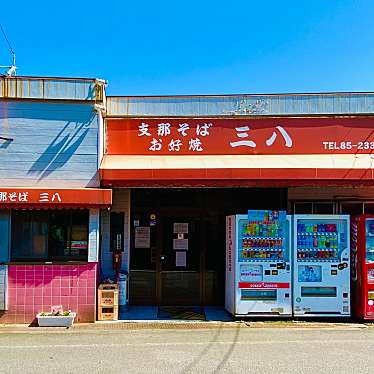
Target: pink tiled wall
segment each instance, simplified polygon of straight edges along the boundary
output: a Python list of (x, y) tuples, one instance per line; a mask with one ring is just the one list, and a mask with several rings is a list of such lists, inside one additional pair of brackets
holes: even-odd
[(96, 310), (97, 268), (97, 263), (89, 263), (82, 265), (10, 265), (8, 271), (8, 310), (4, 315), (0, 317), (0, 322), (13, 323), (32, 323), (37, 313), (44, 311), (50, 311), (52, 305), (62, 305), (65, 310), (69, 310), (77, 312), (76, 322), (91, 322), (95, 320)]

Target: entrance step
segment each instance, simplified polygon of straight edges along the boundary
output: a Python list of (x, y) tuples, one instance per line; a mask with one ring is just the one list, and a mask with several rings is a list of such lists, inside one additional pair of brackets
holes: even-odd
[[(172, 320), (187, 321), (191, 319), (187, 316), (184, 320), (183, 316), (175, 318), (170, 318), (164, 313), (159, 313), (159, 306), (130, 306), (126, 312), (120, 312), (119, 316), (119, 320), (124, 321), (140, 321), (138, 320), (147, 321), (168, 321)], [(224, 308), (216, 307), (208, 306), (210, 307), (200, 307), (203, 311), (205, 315), (205, 321), (226, 322), (233, 321), (232, 317), (226, 312)], [(191, 320), (198, 320), (201, 318), (194, 318)]]

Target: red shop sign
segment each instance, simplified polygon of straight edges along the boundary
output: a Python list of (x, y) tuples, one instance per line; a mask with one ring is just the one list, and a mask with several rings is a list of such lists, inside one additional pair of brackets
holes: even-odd
[(244, 155), (251, 154), (269, 155), (280, 154), (366, 154), (374, 152), (374, 117), (344, 117), (326, 118), (322, 117), (306, 118), (268, 118), (206, 118), (200, 119), (178, 118), (157, 119), (153, 118), (108, 119), (106, 132), (107, 154), (112, 155), (180, 155), (207, 154), (215, 155), (240, 154)]
[(8, 188), (0, 188), (0, 207), (9, 206), (36, 206), (40, 207), (47, 206), (91, 206), (110, 206), (112, 202), (112, 190), (108, 189), (74, 188), (70, 189), (66, 188)]

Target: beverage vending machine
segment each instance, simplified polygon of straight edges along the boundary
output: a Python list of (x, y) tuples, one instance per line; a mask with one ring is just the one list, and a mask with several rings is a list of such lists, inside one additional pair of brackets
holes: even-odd
[(352, 303), (353, 312), (356, 317), (361, 319), (370, 320), (374, 319), (374, 216), (365, 215), (352, 218), (351, 227), (351, 239), (352, 293), (353, 298)]
[(294, 242), (293, 271), (294, 277), (293, 288), (294, 316), (350, 316), (350, 257), (349, 234), (349, 215), (294, 215)]
[(292, 309), (290, 254), (290, 234), (291, 224), (290, 217), (286, 216), (286, 212), (276, 211), (249, 211), (248, 215), (235, 215), (226, 217), (227, 232), (226, 239), (226, 282), (225, 307), (233, 316), (292, 316)]

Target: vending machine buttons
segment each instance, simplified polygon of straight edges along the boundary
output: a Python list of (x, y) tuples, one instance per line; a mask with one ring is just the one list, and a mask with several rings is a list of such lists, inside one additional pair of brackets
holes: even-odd
[(337, 270), (331, 270), (331, 275), (337, 275)]
[(271, 274), (272, 272), (272, 275), (278, 275), (278, 270), (272, 270)]
[(341, 270), (342, 270), (348, 267), (348, 263), (341, 263), (338, 265), (338, 269)]
[(265, 272), (265, 275), (270, 275), (271, 274), (270, 270), (265, 270), (264, 274)]

